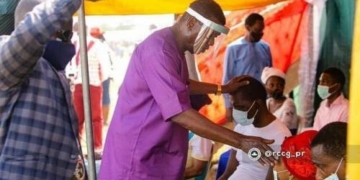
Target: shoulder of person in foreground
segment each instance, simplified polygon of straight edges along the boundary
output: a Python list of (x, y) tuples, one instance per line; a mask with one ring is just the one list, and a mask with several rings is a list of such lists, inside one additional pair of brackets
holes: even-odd
[(290, 131), (286, 126), (285, 124), (280, 121), (282, 120), (276, 119), (272, 127), (272, 135), (275, 140), (275, 143), (272, 145), (281, 145), (285, 138), (285, 137), (289, 137), (293, 135), (291, 133)]

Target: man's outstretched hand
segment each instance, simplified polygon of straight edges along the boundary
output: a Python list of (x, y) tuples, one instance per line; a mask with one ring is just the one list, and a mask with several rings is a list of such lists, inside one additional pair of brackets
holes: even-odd
[(250, 149), (253, 153), (253, 150), (260, 150), (255, 152), (255, 156), (257, 153), (261, 153), (257, 155), (261, 157), (257, 160), (263, 165), (268, 164), (272, 166), (276, 163), (276, 159), (272, 156), (269, 157), (265, 156), (265, 152), (268, 151), (274, 152), (273, 151), (268, 145), (274, 143), (274, 140), (263, 139), (263, 138), (251, 136), (244, 136), (241, 140), (240, 145), (241, 143), (241, 147), (240, 149), (249, 154)]

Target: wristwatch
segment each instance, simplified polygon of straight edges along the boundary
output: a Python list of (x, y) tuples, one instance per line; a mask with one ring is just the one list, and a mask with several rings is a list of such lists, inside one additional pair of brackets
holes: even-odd
[(222, 87), (219, 83), (217, 86), (217, 92), (216, 90), (215, 95), (219, 96), (220, 95), (222, 94)]

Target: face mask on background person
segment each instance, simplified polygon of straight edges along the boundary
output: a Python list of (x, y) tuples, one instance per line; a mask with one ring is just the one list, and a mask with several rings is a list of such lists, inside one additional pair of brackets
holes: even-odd
[(263, 36), (263, 33), (261, 33), (251, 32), (250, 34), (253, 41), (255, 42), (259, 42)]
[(256, 114), (257, 116), (258, 110), (256, 110), (256, 111), (252, 118), (248, 118), (248, 113), (255, 103), (255, 100), (254, 102), (248, 110), (249, 111), (241, 111), (234, 108), (233, 107), (233, 111), (232, 114), (235, 121), (239, 124), (243, 126), (245, 126), (253, 124)]
[(337, 173), (341, 164), (343, 160), (343, 158), (342, 158), (338, 165), (336, 170), (335, 173), (334, 173), (323, 180), (339, 180), (338, 175), (337, 177)]
[(331, 87), (322, 85), (318, 85), (317, 90), (317, 92), (321, 99), (325, 99), (332, 95), (333, 94), (329, 92), (329, 89), (335, 86), (337, 84), (335, 84), (332, 86)]
[(279, 90), (277, 90), (272, 93), (272, 97), (275, 99), (279, 99), (283, 97), (283, 92)]

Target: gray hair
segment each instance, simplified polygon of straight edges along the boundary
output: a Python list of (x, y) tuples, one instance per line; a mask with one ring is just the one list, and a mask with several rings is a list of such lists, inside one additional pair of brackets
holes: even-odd
[(20, 1), (15, 10), (15, 15), (14, 13), (15, 19), (14, 27), (16, 28), (23, 19), (24, 21), (25, 15), (29, 12), (31, 12), (34, 8), (36, 6), (43, 2), (45, 2), (45, 0), (20, 0)]

